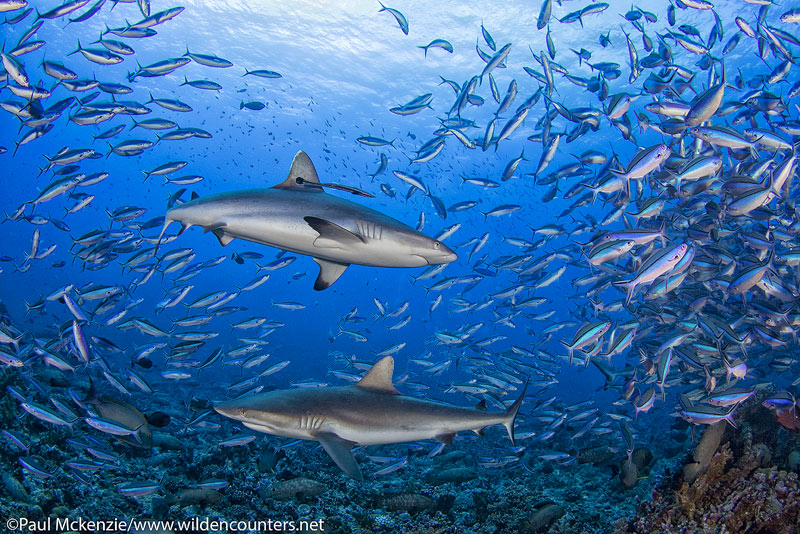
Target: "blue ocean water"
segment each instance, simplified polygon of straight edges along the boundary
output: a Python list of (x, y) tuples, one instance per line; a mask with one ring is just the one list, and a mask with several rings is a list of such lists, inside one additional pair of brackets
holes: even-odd
[[(797, 129), (796, 13), (790, 5), (740, 1), (553, 3), (548, 17), (540, 3), (400, 2), (383, 11), (379, 2), (182, 2), (176, 17), (148, 25), (156, 34), (138, 38), (113, 35), (173, 5), (106, 1), (85, 21), (69, 22), (95, 3), (72, 2), (79, 8), (43, 21), (26, 40), (44, 44), (11, 60), (11, 50), (54, 2), (30, 2), (33, 11), (19, 22), (8, 21), (27, 8), (7, 11), (3, 25), (6, 113), (0, 114), (3, 180), (0, 277), (5, 385), (1, 427), (26, 441), (28, 452), (5, 440), (2, 470), (17, 478), (46, 515), (64, 513), (46, 492), (76, 484), (81, 489), (68, 506), (82, 513), (183, 517), (299, 517), (296, 506), (311, 506), (310, 517), (340, 516), (342, 531), (437, 528), (468, 532), (507, 532), (530, 519), (523, 502), (476, 516), (477, 501), (442, 510), (442, 495), (480, 493), (504, 500), (528, 487), (528, 512), (545, 499), (564, 507), (553, 531), (609, 532), (618, 519), (632, 517), (637, 505), (692, 449), (690, 420), (699, 432), (738, 403), (709, 408), (709, 397), (729, 387), (772, 395), (797, 391), (794, 142)], [(490, 411), (503, 411), (527, 387), (512, 446), (501, 426), (486, 428), (486, 438), (456, 437), (455, 448), (468, 454), (455, 465), (474, 472), (466, 482), (429, 483), (437, 442), (369, 447), (357, 455), (368, 482), (351, 482), (314, 444), (258, 433), (255, 441), (234, 449), (216, 445), (247, 430), (237, 423), (194, 405), (296, 386), (329, 387), (349, 385), (386, 354), (393, 356), (395, 385), (403, 394), (465, 407), (484, 401)], [(310, 155), (321, 181), (357, 188), (373, 199), (330, 188), (327, 193), (362, 204), (436, 237), (459, 254), (444, 270), (350, 266), (328, 290), (312, 289), (319, 269), (310, 257), (239, 239), (223, 247), (211, 233), (193, 226), (177, 237), (177, 224), (155, 251), (166, 210), (192, 198), (280, 184), (299, 149)], [(89, 377), (99, 392), (127, 402), (146, 415), (165, 413), (170, 422), (158, 431), (178, 439), (184, 452), (162, 465), (152, 462), (169, 447), (124, 443), (84, 422)], [(250, 508), (241, 495), (296, 478), (317, 479), (338, 489), (280, 504), (266, 496)], [(62, 439), (97, 439), (120, 456), (113, 467), (82, 472), (64, 463), (86, 455), (79, 445), (56, 444)], [(225, 479), (220, 500), (188, 511), (169, 499), (206, 478)], [(627, 454), (642, 447), (654, 452), (654, 468), (628, 491), (617, 474)], [(44, 72), (43, 61), (61, 63), (81, 79), (122, 86), (120, 95), (100, 86), (77, 92)], [(26, 413), (22, 401), (52, 408), (52, 399), (68, 404), (78, 418), (69, 428)], [(411, 493), (437, 501), (420, 515), (402, 516), (369, 492), (384, 498)], [(601, 262), (588, 261), (603, 240), (623, 245), (631, 228), (656, 234)], [(216, 69), (194, 59), (163, 75), (152, 65), (188, 52), (227, 59), (233, 65)], [(158, 140), (169, 131), (132, 126), (155, 117), (200, 130), (201, 137)], [(645, 281), (649, 258), (684, 243), (689, 251), (684, 264), (670, 263)], [(170, 161), (187, 163), (167, 177), (195, 175), (203, 179), (184, 186), (147, 173)], [(162, 483), (147, 496), (121, 498), (116, 488), (137, 479)], [(693, 159), (720, 156), (722, 168), (677, 180)], [(69, 118), (102, 104), (114, 110), (99, 124), (78, 125)], [(255, 463), (265, 449), (285, 446), (288, 458), (261, 472)], [(33, 202), (51, 183), (73, 175), (78, 184), (43, 202)], [(94, 149), (86, 160), (48, 166), (63, 150)], [(138, 155), (120, 155), (111, 149), (128, 139), (153, 142)], [(13, 67), (21, 65), (30, 84), (50, 92), (45, 98), (28, 98)], [(735, 139), (703, 141), (701, 127), (734, 129)], [(610, 457), (584, 468), (580, 451), (604, 446)], [(80, 49), (111, 52), (119, 64), (93, 63)], [(34, 476), (19, 458), (38, 458), (51, 477)], [(34, 120), (53, 126), (37, 139), (22, 143)], [(634, 175), (662, 142), (669, 156)], [(167, 110), (152, 99), (179, 99), (192, 111)], [(115, 53), (97, 39), (125, 42), (135, 54)], [(57, 371), (44, 354), (59, 354), (75, 371)], [(586, 485), (603, 486), (593, 509), (591, 492), (562, 493)], [(216, 291), (228, 303), (189, 306)], [(428, 159), (420, 147), (437, 138), (442, 151)], [(375, 455), (403, 465), (384, 476)], [(642, 277), (629, 302), (619, 284)], [(21, 514), (20, 498), (7, 498), (5, 514)], [(659, 101), (684, 105), (669, 114), (653, 111)], [(665, 201), (651, 216), (635, 216), (644, 205)], [(84, 187), (84, 175), (103, 172), (108, 178)], [(242, 365), (241, 355), (269, 355), (261, 363)], [(403, 181), (395, 172), (416, 176), (425, 192)], [(275, 270), (260, 268), (287, 256), (297, 259)], [(397, 109), (424, 94), (421, 110)], [(613, 344), (628, 333), (629, 344), (610, 356)], [(348, 502), (372, 518), (361, 526)], [(196, 79), (219, 83), (219, 90), (194, 87)], [(738, 211), (740, 202), (755, 190), (763, 195)], [(126, 207), (142, 208), (133, 219), (114, 211)], [(707, 111), (702, 121), (685, 125), (685, 116)], [(270, 279), (252, 290), (241, 289), (267, 273)], [(674, 284), (661, 293), (644, 294), (666, 280)], [(171, 271), (180, 249), (192, 257)], [(136, 386), (131, 369), (149, 385), (153, 393)], [(513, 82), (517, 95), (497, 113)], [(133, 270), (122, 265), (151, 248)], [(602, 335), (580, 337), (586, 327), (603, 328)], [(204, 318), (198, 326), (180, 325), (189, 315)], [(68, 97), (64, 108), (48, 116), (48, 107)], [(607, 379), (592, 361), (619, 373)], [(101, 134), (118, 125), (126, 127), (107, 140)], [(751, 180), (743, 188), (730, 185), (738, 175)], [(101, 507), (107, 493), (120, 500)], [(134, 103), (150, 111), (133, 116)], [(551, 162), (542, 155), (556, 143)], [(179, 293), (180, 303), (160, 309)], [(55, 174), (75, 163), (73, 173)]]

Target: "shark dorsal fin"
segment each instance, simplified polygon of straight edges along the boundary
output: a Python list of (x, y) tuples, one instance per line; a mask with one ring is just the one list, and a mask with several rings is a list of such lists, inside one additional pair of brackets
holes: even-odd
[(392, 383), (394, 361), (391, 356), (386, 356), (374, 364), (372, 368), (363, 376), (356, 386), (378, 392), (398, 395), (400, 394), (394, 387)]
[[(323, 191), (321, 188), (309, 187), (303, 184), (319, 184), (319, 179), (314, 166), (310, 158), (303, 150), (297, 152), (294, 158), (287, 178), (281, 183), (272, 187), (280, 189), (294, 189), (308, 191)], [(298, 182), (298, 178), (302, 179)]]

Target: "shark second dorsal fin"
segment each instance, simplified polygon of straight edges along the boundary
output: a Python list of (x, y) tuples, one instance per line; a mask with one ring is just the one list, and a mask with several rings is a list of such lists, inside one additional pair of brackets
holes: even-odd
[[(315, 191), (322, 191), (322, 187), (309, 187), (303, 184), (319, 184), (319, 179), (314, 166), (310, 158), (303, 150), (297, 152), (294, 158), (287, 178), (281, 183), (272, 187), (279, 189), (294, 189), (312, 192)], [(298, 178), (302, 179), (298, 182)]]
[(390, 356), (386, 356), (374, 364), (372, 368), (355, 385), (358, 387), (377, 392), (397, 395), (401, 394), (393, 387), (392, 381), (394, 365), (394, 359)]

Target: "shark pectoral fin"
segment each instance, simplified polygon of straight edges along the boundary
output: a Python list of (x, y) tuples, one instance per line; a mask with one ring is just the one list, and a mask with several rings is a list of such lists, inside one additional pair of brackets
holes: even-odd
[(320, 291), (326, 289), (332, 285), (341, 275), (350, 264), (345, 264), (326, 260), (314, 257), (314, 261), (319, 265), (320, 269), (319, 274), (315, 282), (314, 287), (315, 290)]
[(448, 446), (452, 445), (454, 437), (455, 437), (455, 433), (445, 433), (447, 434), (442, 434), (435, 436), (435, 439), (440, 442)]
[(361, 481), (363, 478), (360, 468), (351, 452), (351, 450), (355, 443), (345, 440), (333, 433), (327, 432), (322, 432), (313, 436), (318, 441), (340, 469), (353, 479)]
[(343, 248), (346, 246), (364, 243), (364, 239), (356, 234), (332, 222), (317, 217), (307, 216), (303, 218), (319, 235), (313, 243), (315, 247), (322, 248)]

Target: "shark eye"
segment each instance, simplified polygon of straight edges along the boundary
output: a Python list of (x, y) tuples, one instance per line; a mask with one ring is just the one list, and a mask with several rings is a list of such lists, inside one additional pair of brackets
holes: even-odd
[(438, 241), (434, 241), (433, 246), (434, 250), (438, 250), (440, 247), (441, 243)]
[(242, 416), (246, 416), (247, 412), (245, 408), (239, 408), (239, 415)]

